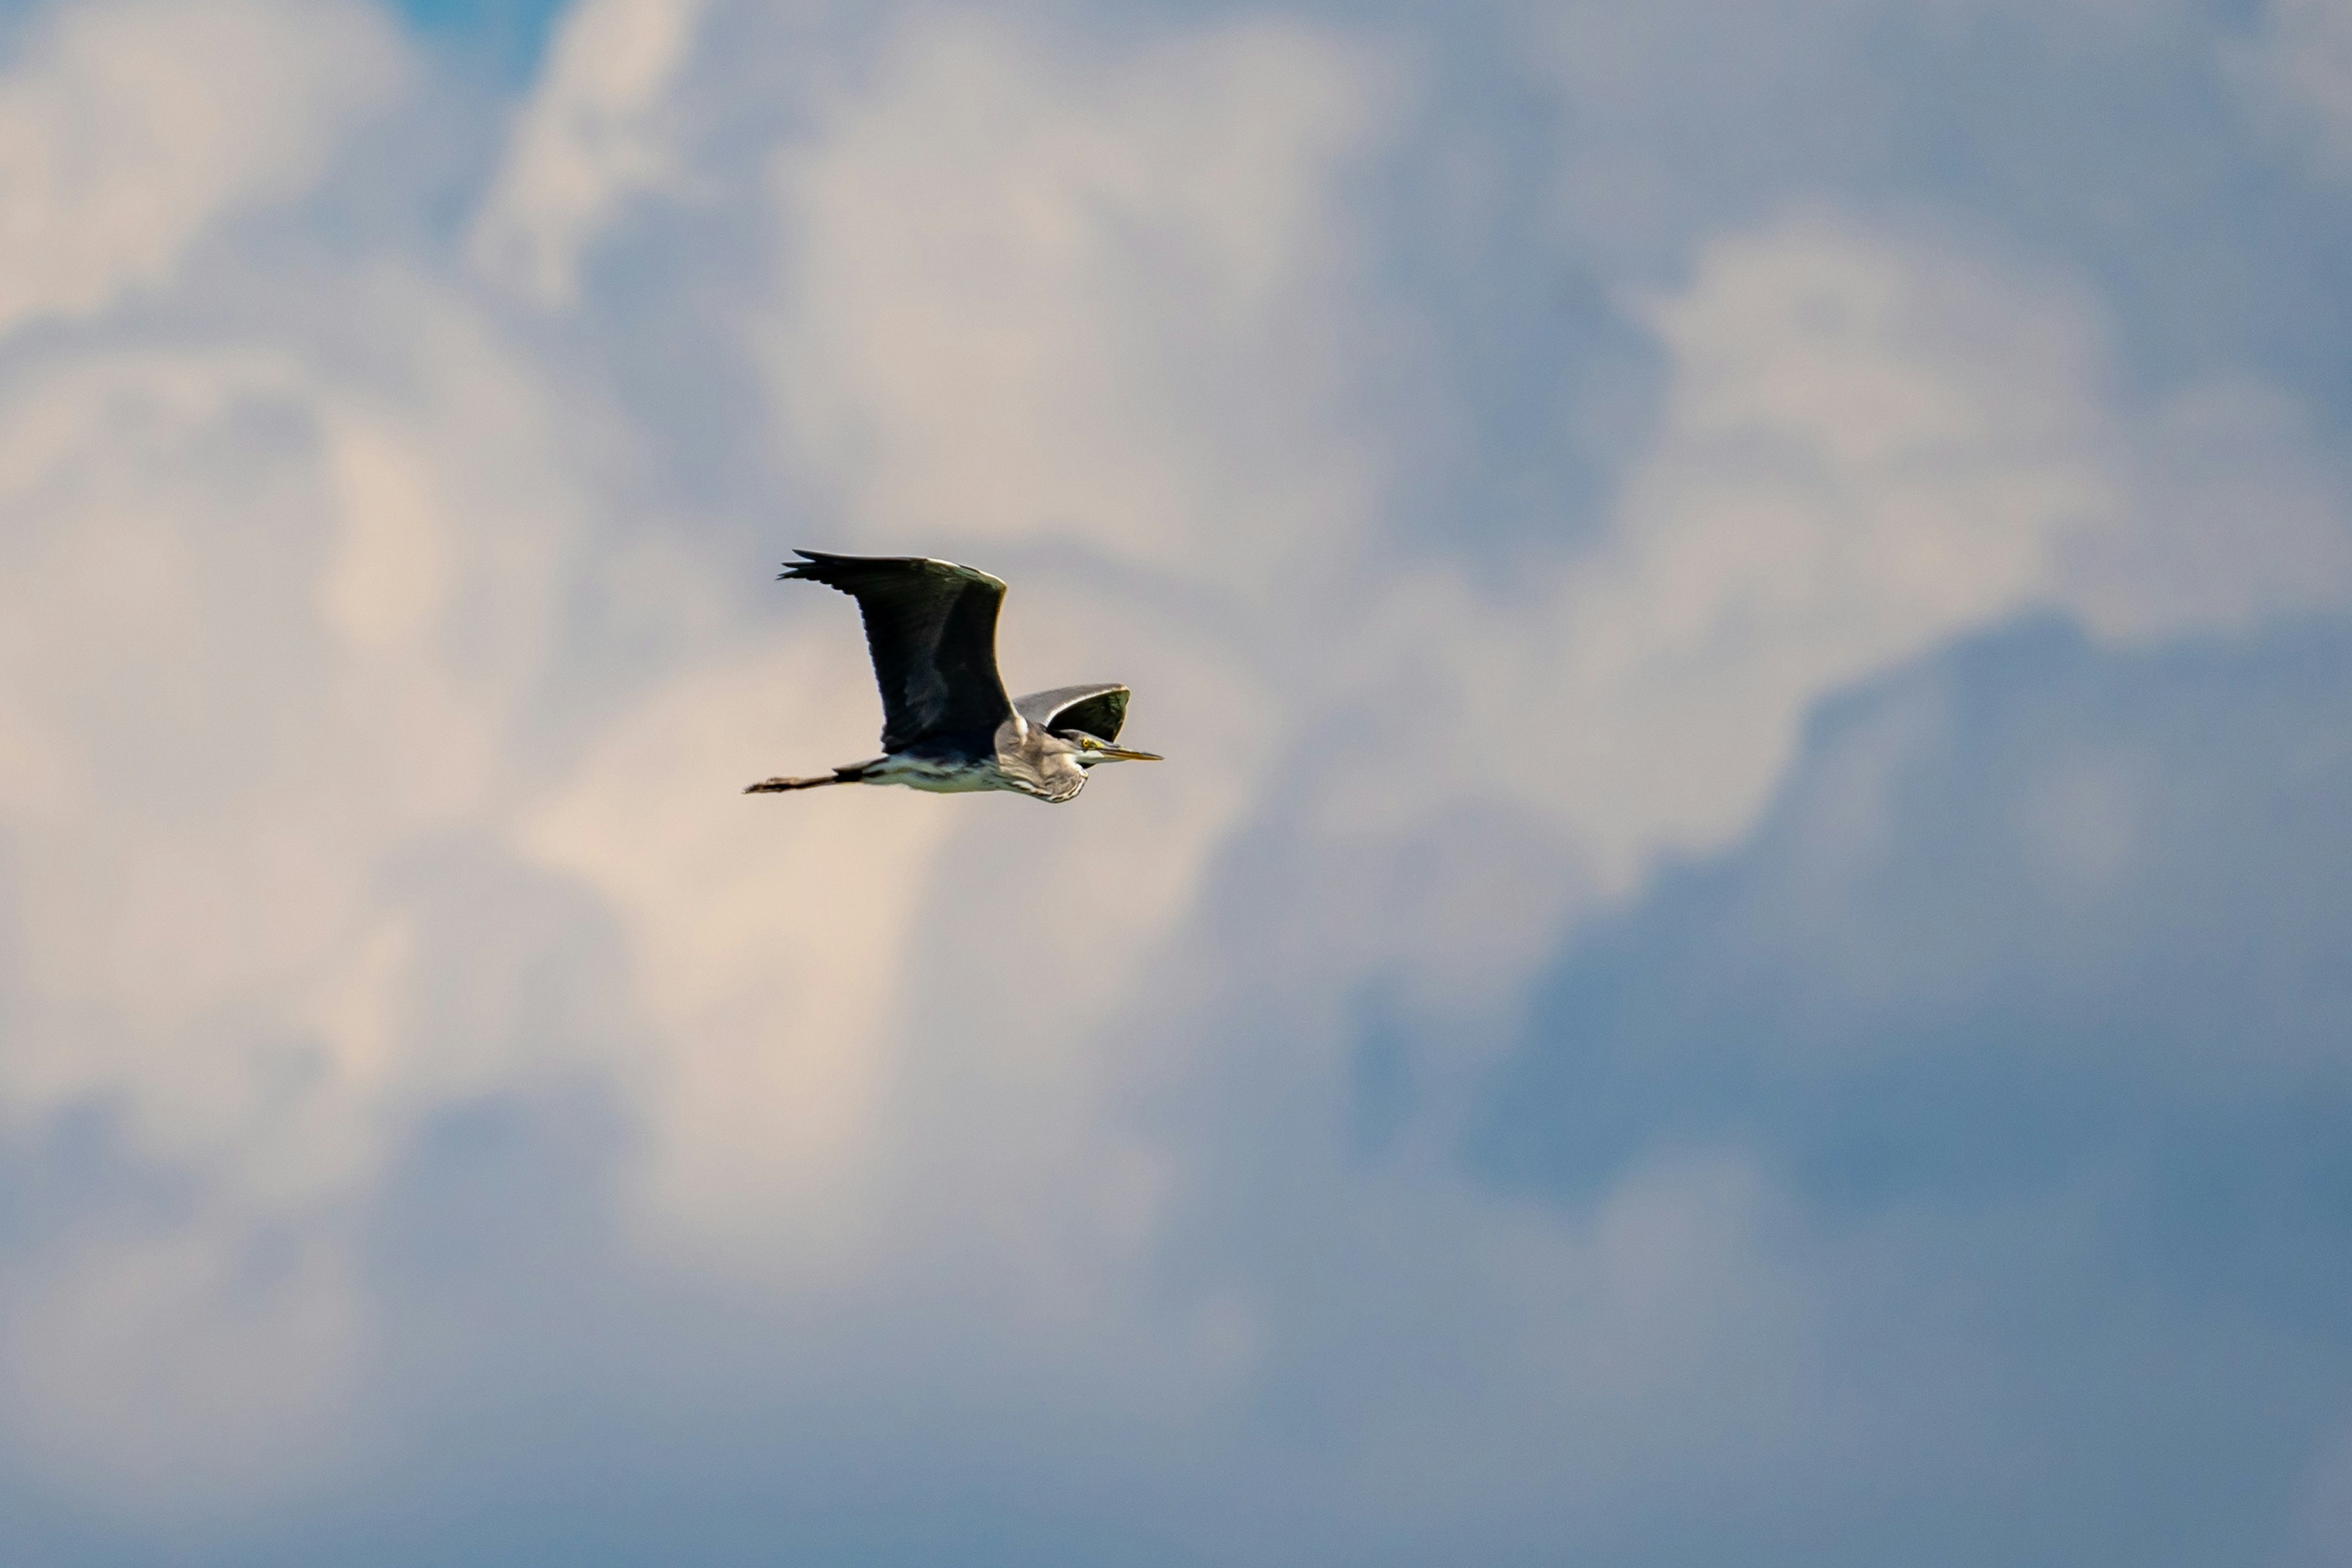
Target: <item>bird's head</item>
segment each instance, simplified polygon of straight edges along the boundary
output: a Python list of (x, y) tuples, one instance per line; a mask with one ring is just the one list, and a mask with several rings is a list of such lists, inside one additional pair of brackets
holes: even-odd
[(1100, 763), (1118, 761), (1155, 761), (1166, 759), (1157, 754), (1121, 748), (1085, 731), (1073, 730), (1062, 732), (1062, 738), (1073, 745), (1072, 760), (1087, 769)]

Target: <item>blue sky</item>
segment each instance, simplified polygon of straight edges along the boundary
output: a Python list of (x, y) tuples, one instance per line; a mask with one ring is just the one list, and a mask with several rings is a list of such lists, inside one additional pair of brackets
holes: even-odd
[[(0, 1557), (54, 1563), (2266, 1563), (2352, 1562), (2352, 513), (2351, 9), (2340, 0), (1723, 0), (1421, 6), (623, 0), (382, 7), (357, 0), (55, 0), (5, 9), (0, 115)], [(1001, 651), (1016, 690), (1107, 677), (1135, 686), (1129, 735), (1171, 762), (1107, 773), (1070, 807), (877, 790), (745, 799), (743, 783), (869, 755), (877, 706), (848, 603), (772, 581), (796, 545), (969, 560), (1010, 580)]]
[(404, 0), (393, 8), (417, 33), (438, 47), (483, 55), (496, 62), (508, 80), (526, 81), (540, 65), (549, 34), (564, 10), (562, 0)]

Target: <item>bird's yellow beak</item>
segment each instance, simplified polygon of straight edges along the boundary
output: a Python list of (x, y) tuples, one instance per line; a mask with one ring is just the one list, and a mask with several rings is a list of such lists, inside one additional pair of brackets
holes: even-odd
[(1099, 749), (1098, 755), (1113, 760), (1160, 761), (1166, 758), (1157, 754), (1109, 746)]

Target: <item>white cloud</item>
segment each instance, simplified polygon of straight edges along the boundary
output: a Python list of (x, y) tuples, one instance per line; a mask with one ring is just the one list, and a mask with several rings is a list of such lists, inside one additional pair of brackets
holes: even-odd
[(807, 800), (742, 796), (741, 787), (782, 767), (764, 719), (792, 697), (804, 721), (815, 693), (846, 720), (870, 708), (861, 644), (830, 626), (831, 635), (697, 671), (614, 727), (564, 791), (525, 821), (522, 840), (547, 864), (574, 873), (610, 900), (632, 936), (635, 984), (646, 1016), (659, 1032), (658, 1055), (632, 1073), (656, 1139), (649, 1198), (656, 1223), (712, 1242), (714, 1257), (798, 1275), (836, 1273), (867, 1238), (874, 1167), (891, 1144), (881, 1121), (907, 1024), (903, 1001), (909, 930), (950, 816), (866, 791)]
[[(1606, 1517), (1658, 1507), (1676, 1473), (1745, 1490), (1759, 1488), (1789, 1454), (1853, 1442), (1822, 1378), (1822, 1310), (1812, 1281), (1790, 1263), (1791, 1218), (1783, 1197), (1754, 1170), (1735, 1160), (1671, 1160), (1635, 1172), (1575, 1221), (1435, 1184), (1415, 1194), (1383, 1193), (1383, 1206), (1407, 1214), (1433, 1275), (1462, 1293), (1458, 1309), (1408, 1298), (1397, 1320), (1376, 1308), (1318, 1301), (1328, 1331), (1370, 1334), (1366, 1363), (1382, 1368), (1346, 1398), (1333, 1511), (1369, 1508), (1381, 1525), (1427, 1536), (1459, 1531), (1501, 1540), (1564, 1493), (1588, 1516)], [(1415, 1289), (1367, 1238), (1342, 1268), (1385, 1289)], [(1380, 1342), (1422, 1312), (1444, 1312), (1454, 1339), (1442, 1347)]]
[[(655, 1378), (665, 1418), (698, 1419), (683, 1366), (774, 1426), (814, 1387), (858, 1409), (863, 1441), (1005, 1466), (1016, 1502), (1066, 1488), (1069, 1460), (1149, 1499), (1269, 1487), (1316, 1542), (1556, 1541), (1564, 1508), (1610, 1521), (1864, 1477), (1917, 1411), (1853, 1393), (1854, 1317), (1909, 1381), (1949, 1347), (1886, 1313), (1873, 1268), (1808, 1235), (1773, 1175), (1733, 1153), (1691, 1151), (1617, 1172), (1583, 1205), (1516, 1205), (1461, 1177), (1446, 1125), (1359, 1163), (1340, 1135), (1354, 1008), (1375, 990), (1475, 1046), (1501, 1036), (1579, 902), (1747, 830), (1822, 695), (2031, 605), (2059, 605), (2135, 638), (2340, 601), (2338, 477), (2277, 393), (2224, 379), (2142, 412), (2114, 395), (2095, 301), (2010, 259), (1826, 205), (1746, 219), (1690, 249), (1685, 279), (1627, 297), (1664, 362), (1664, 395), (1595, 538), (1481, 587), (1441, 535), (1407, 538), (1392, 488), (1416, 438), (1366, 414), (1368, 367), (1409, 368), (1412, 300), (1373, 276), (1352, 182), (1415, 104), (1399, 58), (1333, 28), (1259, 21), (1099, 36), (1081, 23), (922, 12), (828, 85), (734, 200), (780, 258), (750, 299), (715, 284), (689, 307), (730, 326), (775, 401), (762, 417), (797, 542), (946, 551), (1008, 572), (1004, 664), (1019, 687), (1105, 675), (1135, 684), (1134, 736), (1175, 761), (1104, 773), (1076, 807), (856, 791), (747, 800), (744, 782), (870, 754), (875, 703), (847, 602), (747, 580), (742, 538), (673, 495), (659, 544), (625, 542), (594, 355), (647, 319), (583, 315), (560, 364), (537, 363), (407, 263), (320, 261), (288, 319), (58, 349), (0, 367), (0, 922), (12, 942), (0, 1124), (30, 1136), (89, 1107), (188, 1200), (5, 1256), (9, 1443), (100, 1503), (209, 1495), (236, 1509), (341, 1454), (388, 1377), (368, 1214), (432, 1108), (570, 1070), (614, 1095), (625, 1151), (581, 1206), (632, 1224), (576, 1276), (446, 1328), (502, 1379), (515, 1319), (560, 1319), (586, 1343), (571, 1382)], [(571, 16), (467, 244), (472, 264), (546, 305), (577, 304), (580, 261), (637, 194), (680, 188), (682, 116), (718, 75), (699, 5), (591, 0)], [(2146, 832), (2105, 775), (2083, 770), (2028, 825), (2058, 875), (2096, 893)], [(662, 1342), (677, 1296), (723, 1297), (756, 1358), (572, 1326), (648, 1279)], [(1853, 762), (1822, 834), (1868, 833), (1915, 735)], [(7, 89), (51, 128), (77, 26), (69, 13)], [(555, 889), (546, 952), (503, 947), (528, 913), (490, 879)], [(1464, 1083), (1414, 1062), (1416, 1114), (1443, 1122)], [(1588, 89), (1612, 89), (1601, 17), (1586, 8)], [(1794, 93), (1812, 79), (1799, 39), (1766, 37)], [(2253, 511), (2262, 530), (2218, 548), (2203, 520)], [(759, 495), (765, 540), (772, 470), (713, 482)]]
[(332, 1466), (347, 1447), (340, 1434), (365, 1353), (364, 1299), (341, 1237), (268, 1225), (235, 1212), (141, 1235), (85, 1235), (10, 1296), (0, 1374), (11, 1408), (10, 1448), (70, 1488), (106, 1496), (128, 1515), (171, 1519), (233, 1517), (255, 1497), (271, 1496)]
[[(1630, 301), (1665, 354), (1670, 374), (1654, 430), (1630, 461), (1603, 531), (1497, 603), (1426, 571), (1383, 585), (1369, 614), (1341, 625), (1359, 689), (1385, 694), (1363, 746), (1318, 793), (1318, 815), (1337, 831), (1386, 835), (1474, 799), (1505, 804), (1559, 842), (1537, 861), (1561, 888), (1563, 857), (1617, 896), (1639, 888), (1662, 851), (1704, 852), (1744, 833), (1795, 750), (1801, 718), (1827, 691), (2060, 593), (2061, 546), (2114, 521), (2124, 499), (2093, 321), (2079, 300), (1992, 260), (1816, 210), (1716, 237), (1696, 255), (1687, 283)], [(1494, 926), (1544, 928), (1520, 900), (1503, 900)], [(1412, 769), (1362, 765), (1410, 747)]]
[(951, 537), (996, 543), (1058, 537), (1219, 584), (1266, 583), (1304, 548), (1360, 529), (1369, 500), (1360, 463), (1325, 423), (1334, 290), (1349, 289), (1333, 178), (1374, 132), (1397, 88), (1366, 51), (1329, 33), (1265, 21), (1174, 37), (1120, 54), (963, 16), (910, 22), (888, 51), (870, 92), (841, 99), (813, 141), (781, 155), (775, 174), (785, 274), (765, 352), (785, 452), (835, 495), (864, 541)]
[(685, 175), (677, 147), (680, 110), (677, 90), (708, 8), (707, 0), (583, 0), (562, 19), (542, 79), (516, 118), (503, 162), (471, 233), (470, 254), (478, 268), (543, 307), (564, 307), (575, 303), (583, 256), (632, 198), (680, 187)]
[(2302, 1540), (2297, 1542), (2313, 1568), (2331, 1568), (2352, 1559), (2352, 1424), (2340, 1427), (2318, 1447), (2316, 1459), (2300, 1483), (2299, 1512)]
[(321, 174), (343, 131), (394, 96), (407, 65), (377, 12), (352, 4), (292, 5), (274, 0), (127, 0), (60, 7), (34, 28), (0, 89), (0, 332), (44, 316), (92, 314), (133, 291), (166, 284), (205, 227), (223, 216), (299, 195)]
[(1801, 717), (1823, 692), (2051, 595), (2058, 542), (2110, 516), (2117, 506), (2092, 336), (2075, 303), (1985, 263), (1832, 219), (1802, 216), (1708, 245), (1686, 289), (1644, 308), (1675, 367), (1655, 445), (1633, 465), (1608, 544), (1572, 569), (1557, 613), (1566, 640), (1548, 673), (1566, 743), (1548, 757), (1571, 812), (1622, 883), (1658, 847), (1710, 848), (1742, 832), (1792, 752)]
[(0, 1126), (33, 1129), (76, 1107), (103, 1107), (125, 1157), (188, 1189), (185, 1217), (132, 1216), (9, 1271), (13, 1441), (85, 1484), (219, 1500), (282, 1482), (297, 1451), (320, 1458), (364, 1342), (365, 1300), (350, 1268), (349, 1204), (376, 1180), (408, 1108), (495, 1079), (530, 1047), (518, 1037), (494, 1060), (418, 1037), (418, 922), (387, 877), (422, 842), (495, 818), (511, 785), (513, 728), (546, 652), (554, 561), (545, 521), (577, 500), (556, 468), (536, 388), (446, 297), (394, 277), (352, 288), (345, 303), (377, 366), (360, 371), (331, 344), (264, 336), (241, 346), (76, 353), (19, 367), (0, 393), (0, 834), (13, 870), (0, 910), (14, 947), (11, 1047), (0, 1073)]
[(2267, 0), (2258, 36), (2251, 43), (2233, 47), (2225, 57), (2256, 118), (2273, 130), (2307, 138), (2320, 164), (2338, 173), (2352, 172), (2352, 6), (2344, 0)]
[(1386, 633), (1392, 689), (1412, 689), (1421, 648), (1446, 648), (1458, 695), (1416, 704), (1464, 715), (1463, 741), (1437, 766), (1416, 770), (1421, 795), (1500, 795), (1556, 823), (1613, 889), (1636, 888), (1659, 851), (1706, 852), (1745, 833), (1795, 750), (1801, 720), (1824, 694), (2035, 605), (2072, 610), (2105, 635), (2141, 639), (2346, 602), (2352, 590), (2343, 477), (2278, 394), (2229, 381), (2192, 389), (2144, 415), (2112, 399), (2099, 311), (2080, 291), (1984, 254), (1815, 210), (1715, 238), (1700, 251), (1687, 286), (1646, 296), (1636, 306), (1668, 356), (1670, 377), (1651, 443), (1633, 459), (1601, 542), (1559, 566), (1555, 586), (1516, 613), (1446, 598), (1372, 625)]
[(2129, 503), (2114, 526), (2070, 542), (2063, 554), (2068, 603), (2097, 633), (2116, 640), (2150, 641), (2191, 629), (2245, 631), (2282, 615), (2338, 607), (2352, 602), (2352, 474), (2294, 400), (2256, 380), (2222, 377), (2182, 390), (2123, 426), (2129, 448), (2122, 469)]

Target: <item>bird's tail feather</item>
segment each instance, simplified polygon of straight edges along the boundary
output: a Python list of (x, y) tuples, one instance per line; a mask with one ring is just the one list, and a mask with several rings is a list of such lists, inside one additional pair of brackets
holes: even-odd
[(870, 763), (861, 763), (835, 768), (829, 774), (808, 777), (774, 777), (747, 786), (744, 793), (777, 793), (807, 789), (828, 785), (863, 782)]

